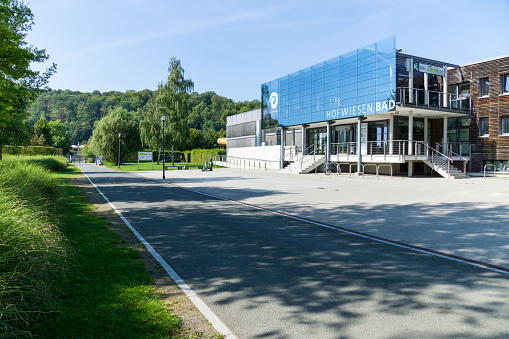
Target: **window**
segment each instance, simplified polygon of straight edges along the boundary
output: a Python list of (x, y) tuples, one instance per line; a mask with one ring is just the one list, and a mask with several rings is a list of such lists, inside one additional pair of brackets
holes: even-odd
[(501, 94), (509, 94), (509, 74), (502, 74), (501, 77)]
[(509, 115), (507, 116), (502, 116), (500, 119), (500, 134), (505, 135), (509, 135)]
[(488, 137), (489, 135), (489, 117), (479, 118), (479, 136), (484, 137)]
[(484, 77), (479, 79), (479, 97), (482, 97), (489, 96), (489, 77)]

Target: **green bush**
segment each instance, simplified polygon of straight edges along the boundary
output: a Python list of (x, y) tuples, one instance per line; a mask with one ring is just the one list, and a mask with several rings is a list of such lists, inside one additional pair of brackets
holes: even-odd
[(215, 149), (193, 149), (191, 152), (191, 162), (196, 163), (204, 163), (210, 161), (210, 158), (215, 155), (221, 155), (226, 154), (226, 150), (222, 148), (217, 148)]
[(11, 146), (7, 145), (2, 147), (2, 155), (17, 155), (34, 156), (39, 155), (44, 156), (55, 155), (56, 151), (54, 147), (38, 146)]

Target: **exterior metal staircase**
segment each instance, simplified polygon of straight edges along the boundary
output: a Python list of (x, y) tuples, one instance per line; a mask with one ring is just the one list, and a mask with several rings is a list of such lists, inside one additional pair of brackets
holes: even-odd
[(300, 160), (292, 162), (281, 171), (298, 174), (304, 174), (309, 173), (316, 169), (319, 166), (324, 164), (325, 159), (325, 155), (308, 155), (300, 158)]
[(451, 157), (446, 155), (431, 147), (426, 144), (427, 150), (427, 160), (422, 161), (435, 171), (445, 178), (456, 179), (465, 179), (470, 177), (466, 173), (467, 163), (466, 159), (450, 151), (446, 152), (450, 155), (460, 160), (455, 160)]
[(324, 164), (326, 157), (324, 154), (319, 154), (319, 145), (312, 145), (296, 154), (288, 160), (287, 165), (280, 171), (285, 172), (299, 174), (304, 174), (309, 173), (314, 170), (319, 166)]

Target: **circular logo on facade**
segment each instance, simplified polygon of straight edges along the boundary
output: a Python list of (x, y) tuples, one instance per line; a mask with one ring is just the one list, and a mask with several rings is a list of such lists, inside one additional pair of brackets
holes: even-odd
[(270, 103), (272, 108), (275, 109), (277, 107), (278, 103), (278, 96), (276, 92), (272, 92), (270, 96)]

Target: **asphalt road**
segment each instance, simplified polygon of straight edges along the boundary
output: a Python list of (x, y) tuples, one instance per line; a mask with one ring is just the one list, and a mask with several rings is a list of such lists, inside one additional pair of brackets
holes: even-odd
[(79, 164), (82, 169), (137, 230), (229, 328), (240, 338), (509, 338), (509, 275), (495, 272), (347, 234), (253, 208), (214, 198), (130, 174), (88, 164)]

